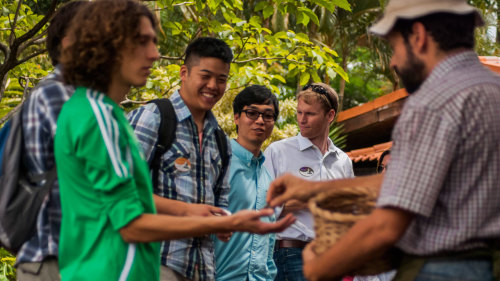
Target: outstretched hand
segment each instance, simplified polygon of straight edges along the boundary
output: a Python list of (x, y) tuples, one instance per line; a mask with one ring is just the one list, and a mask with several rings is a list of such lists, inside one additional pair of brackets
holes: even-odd
[(261, 210), (243, 210), (231, 216), (233, 223), (235, 231), (248, 232), (259, 234), (265, 234), (270, 233), (281, 232), (295, 222), (295, 218), (291, 213), (278, 221), (273, 223), (265, 222), (261, 221), (260, 218), (272, 215), (274, 210), (270, 209), (263, 209)]
[(315, 193), (309, 188), (313, 182), (299, 178), (290, 174), (286, 174), (276, 179), (271, 183), (267, 193), (266, 201), (270, 207), (274, 207), (279, 206), (291, 199), (295, 199), (302, 202), (306, 202)]

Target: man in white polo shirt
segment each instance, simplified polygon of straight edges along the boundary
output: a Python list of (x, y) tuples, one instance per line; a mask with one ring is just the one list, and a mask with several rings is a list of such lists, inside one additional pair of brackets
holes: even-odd
[[(289, 173), (310, 180), (323, 180), (353, 177), (352, 162), (344, 152), (335, 146), (328, 136), (330, 126), (334, 119), (338, 108), (338, 95), (331, 87), (323, 83), (313, 83), (304, 87), (297, 95), (297, 119), (300, 130), (300, 135), (272, 143), (264, 152), (266, 159), (264, 164), (274, 178), (285, 173)], [(305, 280), (302, 271), (302, 250), (308, 242), (314, 239), (313, 220), (312, 216), (308, 209), (306, 204), (291, 200), (285, 203), (281, 212), (281, 217), (291, 212), (296, 216), (297, 220), (294, 224), (276, 236), (277, 241), (274, 254), (274, 258), (278, 271), (275, 281), (286, 280)]]

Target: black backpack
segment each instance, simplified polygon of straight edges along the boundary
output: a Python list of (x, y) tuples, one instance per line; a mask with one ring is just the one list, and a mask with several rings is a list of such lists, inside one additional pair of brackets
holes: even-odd
[[(172, 104), (170, 100), (166, 98), (150, 100), (148, 103), (152, 103), (156, 104), (160, 112), (161, 119), (158, 134), (158, 141), (153, 158), (149, 166), (152, 173), (152, 180), (154, 189), (158, 187), (158, 173), (161, 166), (161, 158), (164, 153), (169, 150), (175, 138), (175, 135), (177, 123), (177, 118)], [(222, 184), (222, 181), (229, 165), (229, 156), (227, 152), (228, 145), (225, 133), (223, 131), (220, 126), (215, 130), (215, 135), (218, 148), (221, 155), (222, 166), (222, 170), (217, 180), (217, 184)]]
[(0, 245), (15, 254), (25, 242), (32, 237), (36, 229), (36, 220), (42, 203), (49, 192), (56, 178), (56, 167), (51, 170), (41, 175), (32, 176), (28, 173), (27, 168), (23, 162), (24, 148), (24, 143), (22, 125), (22, 109), (12, 117), (4, 126), (0, 132)]

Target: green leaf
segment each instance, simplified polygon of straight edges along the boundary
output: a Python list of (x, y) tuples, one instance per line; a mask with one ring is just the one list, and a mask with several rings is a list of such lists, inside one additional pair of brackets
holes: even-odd
[(307, 23), (303, 24), (306, 26), (310, 19), (317, 25), (319, 25), (319, 20), (317, 16), (313, 11), (308, 8), (304, 7), (300, 7), (299, 6), (298, 11), (303, 13), (303, 14), (307, 15), (308, 21), (307, 19)]
[(310, 73), (312, 77), (314, 83), (315, 82), (322, 82), (322, 80), (319, 76), (317, 72), (314, 70), (313, 69)]
[(282, 82), (282, 83), (286, 83), (286, 82), (285, 78), (280, 75), (274, 75), (273, 78), (278, 80)]
[(274, 15), (274, 7), (270, 5), (268, 6), (264, 9), (263, 14), (264, 19), (265, 19), (269, 18), (273, 13)]
[(309, 82), (310, 78), (310, 74), (307, 72), (303, 73), (302, 73), (300, 77), (300, 82), (299, 82), (301, 86), (305, 85)]
[(265, 9), (265, 8), (269, 6), (269, 3), (266, 1), (262, 1), (260, 2), (255, 6), (254, 11), (260, 11)]
[(351, 9), (350, 5), (347, 0), (330, 0), (331, 2), (332, 3), (337, 6), (345, 10), (350, 11), (351, 11)]

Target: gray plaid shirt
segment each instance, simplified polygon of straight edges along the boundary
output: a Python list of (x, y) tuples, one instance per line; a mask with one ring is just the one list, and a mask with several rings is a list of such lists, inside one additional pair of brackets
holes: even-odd
[[(53, 148), (57, 119), (63, 104), (67, 101), (74, 90), (73, 86), (69, 86), (62, 83), (62, 76), (60, 67), (56, 67), (55, 71), (46, 77), (31, 91), (30, 96), (23, 106), (23, 130), (26, 153), (24, 160), (28, 167), (30, 173), (39, 174), (49, 171), (54, 167), (55, 163), (54, 152)], [(58, 182), (56, 181), (52, 187), (50, 195), (46, 198), (41, 207), (37, 220), (36, 232), (30, 240), (24, 243), (17, 256), (16, 263), (33, 262), (39, 262), (49, 256), (58, 256), (58, 251), (59, 235), (61, 220), (61, 208)]]
[(485, 247), (485, 240), (500, 238), (500, 77), (483, 67), (474, 52), (468, 51), (447, 58), (436, 67), (422, 85), (419, 90), (409, 97), (393, 132), (394, 147), (391, 152), (391, 161), (385, 177), (378, 203), (379, 207), (396, 207), (415, 214), (414, 219), (397, 246), (408, 254), (425, 255)]
[[(222, 169), (222, 162), (216, 141), (215, 134), (218, 124), (212, 112), (207, 112), (203, 132), (203, 149), (200, 150), (197, 129), (191, 114), (177, 90), (170, 98), (178, 120), (175, 139), (171, 147), (162, 157), (161, 167), (159, 172), (158, 187), (153, 191), (160, 196), (189, 203), (202, 203), (227, 208), (229, 191), (229, 171), (225, 174), (221, 183), (217, 182)], [(167, 241), (162, 243), (161, 263), (190, 279), (194, 278), (195, 271), (199, 272), (200, 280), (213, 280), (215, 275), (214, 254), (214, 245), (209, 236)], [(128, 118), (149, 163), (151, 162), (155, 152), (154, 149), (158, 141), (158, 131), (160, 124), (160, 113), (158, 107), (154, 104), (150, 103), (129, 113)], [(175, 161), (182, 158), (190, 160), (190, 168), (184, 169), (176, 166)], [(231, 156), (231, 149), (228, 144), (228, 155)]]

